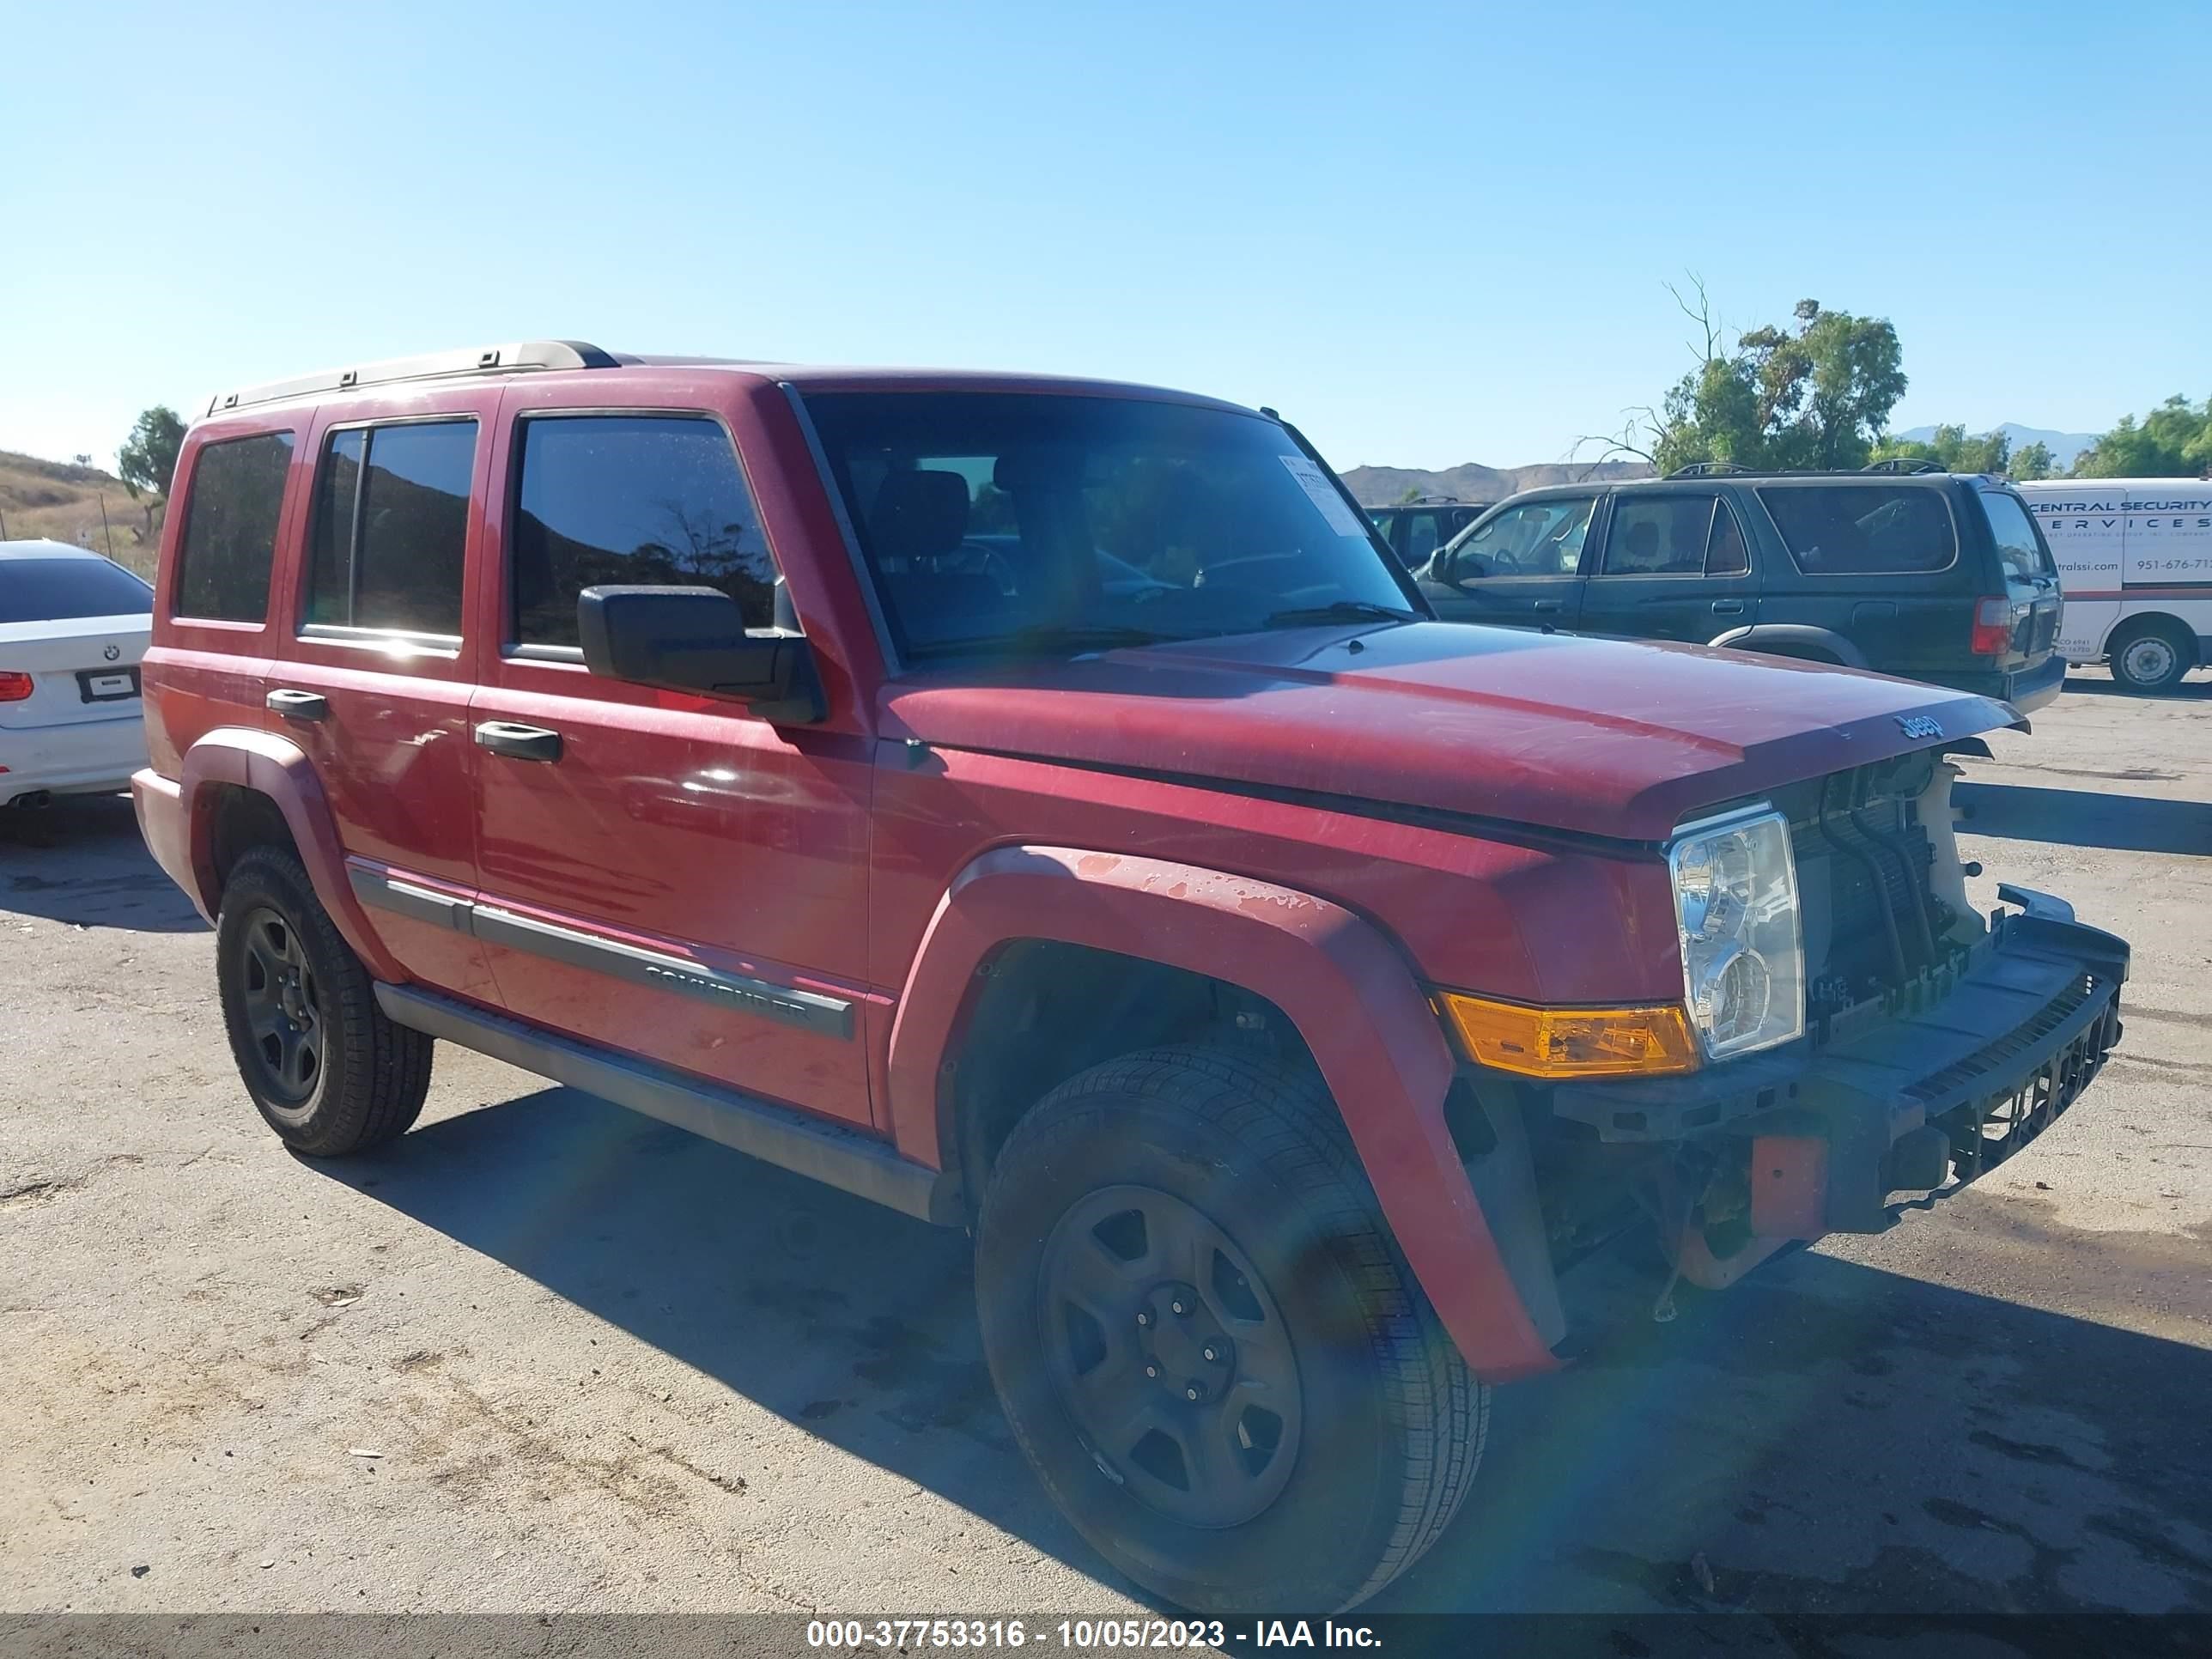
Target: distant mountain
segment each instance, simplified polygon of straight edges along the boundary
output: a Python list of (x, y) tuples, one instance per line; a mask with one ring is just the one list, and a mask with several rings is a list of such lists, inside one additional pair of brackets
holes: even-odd
[[(2069, 433), (2033, 428), (2006, 422), (1996, 428), (2008, 435), (2014, 451), (2039, 441), (2048, 447), (2054, 467), (2063, 471), (2069, 466), (2081, 452), (2093, 446), (2100, 434)], [(1893, 437), (1910, 441), (1926, 442), (1933, 441), (1936, 428), (1933, 426), (1923, 426), (1892, 434)], [(1971, 436), (1984, 435), (1980, 431), (1970, 433)]]
[(1382, 466), (1357, 466), (1340, 475), (1359, 504), (1369, 507), (1387, 506), (1403, 499), (1410, 490), (1419, 495), (1450, 496), (1461, 501), (1493, 502), (1524, 489), (1555, 483), (1650, 477), (1652, 469), (1640, 462), (1614, 461), (1542, 464), (1499, 469), (1472, 462), (1437, 471)]

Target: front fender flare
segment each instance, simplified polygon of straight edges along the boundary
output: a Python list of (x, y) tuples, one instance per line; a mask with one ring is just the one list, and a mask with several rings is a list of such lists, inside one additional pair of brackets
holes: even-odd
[(978, 971), (1010, 941), (1039, 939), (1077, 945), (1157, 962), (1235, 984), (1274, 1004), (1299, 1031), (1330, 1091), (1401, 1250), (1469, 1367), (1492, 1381), (1535, 1374), (1557, 1366), (1510, 1278), (1445, 1124), (1443, 1103), (1455, 1066), (1432, 1007), (1399, 951), (1370, 923), (1335, 903), (1263, 881), (1153, 859), (1062, 847), (1019, 845), (984, 854), (966, 867), (941, 899), (908, 973), (890, 1036), (887, 1086), (894, 1138), (903, 1155), (941, 1168), (938, 1102), (941, 1067), (956, 1049)]
[(410, 977), (382, 945), (352, 890), (331, 811), (311, 760), (299, 745), (280, 734), (241, 727), (217, 727), (198, 738), (182, 757), (179, 793), (187, 833), (193, 902), (211, 919), (219, 899), (220, 876), (215, 864), (216, 785), (234, 786), (269, 797), (283, 816), (317, 896), (349, 945), (379, 980), (402, 983)]

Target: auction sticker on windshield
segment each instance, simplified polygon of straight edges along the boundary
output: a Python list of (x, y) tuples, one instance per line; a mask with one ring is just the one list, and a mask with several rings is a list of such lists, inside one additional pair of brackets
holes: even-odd
[(1369, 529), (1352, 511), (1336, 488), (1312, 459), (1302, 455), (1284, 455), (1278, 457), (1322, 513), (1332, 530), (1338, 535), (1365, 538)]

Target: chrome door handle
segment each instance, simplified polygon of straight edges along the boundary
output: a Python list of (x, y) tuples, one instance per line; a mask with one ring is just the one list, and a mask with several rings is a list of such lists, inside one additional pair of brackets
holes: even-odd
[(1531, 611), (1541, 613), (1557, 613), (1562, 610), (1562, 602), (1556, 600), (1545, 600), (1540, 599), (1531, 602)]
[(562, 740), (558, 732), (513, 722), (493, 720), (477, 724), (472, 732), (476, 744), (491, 752), (517, 759), (542, 762), (557, 762), (562, 755)]

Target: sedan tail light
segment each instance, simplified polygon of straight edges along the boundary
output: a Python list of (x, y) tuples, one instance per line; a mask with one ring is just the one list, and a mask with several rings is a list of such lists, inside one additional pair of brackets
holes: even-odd
[(2002, 656), (2010, 647), (2016, 616), (2013, 604), (2006, 595), (1983, 597), (1977, 603), (1973, 617), (1970, 650), (1973, 655)]
[(32, 695), (33, 688), (32, 678), (28, 673), (0, 670), (0, 702), (19, 702), (26, 700)]

